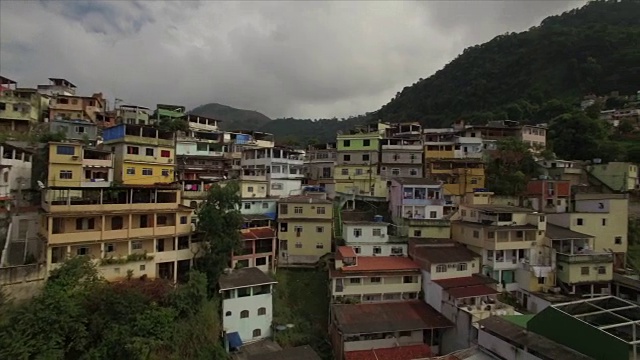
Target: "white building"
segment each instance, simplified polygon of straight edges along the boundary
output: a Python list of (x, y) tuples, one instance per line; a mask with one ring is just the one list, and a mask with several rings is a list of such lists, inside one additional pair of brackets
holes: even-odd
[(266, 169), (269, 183), (268, 192), (269, 196), (285, 197), (293, 195), (301, 189), (301, 181), (304, 176), (304, 152), (280, 147), (274, 147), (272, 148), (261, 148), (244, 150), (242, 155), (241, 166), (245, 169)]
[(352, 247), (355, 253), (360, 256), (407, 256), (407, 244), (399, 239), (388, 234), (389, 223), (372, 221), (343, 221), (342, 236), (346, 245)]
[(32, 154), (30, 151), (6, 144), (0, 144), (0, 200), (8, 200), (20, 190), (31, 189)]
[(238, 347), (234, 345), (239, 335), (241, 343), (248, 343), (270, 337), (272, 333), (271, 328), (273, 317), (273, 287), (277, 282), (258, 268), (254, 267), (233, 270), (220, 276), (219, 282), (220, 292), (223, 298), (222, 305), (222, 314), (223, 330), (232, 347)]

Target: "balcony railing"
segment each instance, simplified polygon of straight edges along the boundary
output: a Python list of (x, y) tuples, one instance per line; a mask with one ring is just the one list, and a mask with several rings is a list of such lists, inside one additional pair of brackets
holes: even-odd
[(604, 253), (594, 254), (566, 254), (558, 253), (556, 258), (558, 262), (571, 263), (613, 263), (613, 254)]

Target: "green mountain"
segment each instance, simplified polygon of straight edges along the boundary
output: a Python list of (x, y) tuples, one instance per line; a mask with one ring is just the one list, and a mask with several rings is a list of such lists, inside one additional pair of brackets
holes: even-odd
[(615, 1), (591, 1), (581, 8), (546, 18), (540, 25), (523, 32), (501, 35), (484, 44), (470, 47), (443, 68), (431, 76), (403, 89), (391, 101), (376, 112), (347, 119), (304, 120), (288, 118), (272, 120), (256, 111), (241, 110), (214, 103), (197, 107), (191, 112), (225, 120), (222, 129), (249, 129), (273, 133), (279, 139), (326, 142), (335, 140), (335, 133), (365, 122), (378, 119), (391, 122), (418, 121), (428, 127), (446, 127), (459, 118), (471, 123), (483, 123), (490, 120), (508, 119), (532, 122), (546, 122), (571, 110), (585, 94), (605, 94), (615, 90), (625, 94), (634, 94), (640, 87), (640, 2), (631, 0)]
[(633, 94), (640, 89), (640, 1), (593, 1), (582, 7), (543, 20), (541, 25), (524, 32), (501, 35), (484, 44), (468, 48), (455, 59), (433, 75), (404, 89), (392, 100), (376, 112), (376, 118), (391, 122), (417, 120), (431, 127), (448, 126), (452, 121), (463, 119), (475, 123), (496, 119), (528, 120), (532, 122), (545, 122), (550, 120), (549, 115), (556, 115), (552, 108), (558, 107), (557, 101), (571, 105), (576, 104), (584, 94), (603, 94), (618, 90), (622, 94)]
[(234, 108), (229, 106), (216, 103), (210, 103), (199, 106), (189, 112), (193, 114), (222, 120), (221, 127), (224, 130), (237, 130), (242, 129), (257, 130), (264, 125), (272, 120), (265, 115), (257, 111), (240, 109)]

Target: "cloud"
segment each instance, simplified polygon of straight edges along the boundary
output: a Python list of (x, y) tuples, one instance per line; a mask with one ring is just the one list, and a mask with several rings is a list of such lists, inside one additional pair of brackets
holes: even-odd
[(0, 73), (19, 82), (20, 86), (33, 86), (45, 82), (48, 77), (63, 77), (75, 83), (83, 95), (101, 91), (111, 98), (117, 97), (129, 102), (153, 107), (157, 103), (174, 103), (192, 107), (209, 102), (217, 102), (237, 107), (258, 110), (272, 117), (342, 117), (376, 110), (404, 87), (430, 75), (450, 61), (465, 48), (506, 32), (526, 30), (547, 16), (581, 5), (584, 1), (546, 1), (482, 2), (478, 1), (416, 2), (350, 2), (342, 1), (320, 2), (226, 2), (74, 1), (58, 2), (4, 1), (0, 4)]

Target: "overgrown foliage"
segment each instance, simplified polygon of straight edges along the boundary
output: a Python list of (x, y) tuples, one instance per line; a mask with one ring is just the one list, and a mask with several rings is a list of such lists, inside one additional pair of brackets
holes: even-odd
[(233, 251), (238, 251), (240, 244), (240, 235), (238, 230), (242, 225), (242, 217), (239, 210), (241, 203), (239, 186), (237, 182), (231, 181), (224, 186), (216, 184), (210, 188), (205, 202), (198, 212), (198, 219), (197, 232), (201, 239), (201, 252), (196, 260), (196, 268), (206, 274), (209, 281), (209, 291), (214, 292), (217, 280), (226, 267), (230, 267), (231, 255)]
[(486, 185), (489, 190), (494, 192), (499, 195), (519, 195), (525, 190), (527, 182), (533, 177), (538, 175), (535, 160), (527, 145), (516, 139), (510, 138), (499, 141), (496, 150), (491, 152), (487, 160), (486, 179)]
[[(220, 332), (216, 303), (206, 300), (206, 275), (193, 271), (189, 275), (189, 282), (185, 285), (176, 287), (164, 280), (134, 280), (117, 283), (107, 283), (99, 275), (93, 262), (85, 257), (77, 257), (69, 260), (51, 274), (42, 293), (26, 303), (11, 306), (0, 318), (0, 359), (171, 359), (225, 359), (224, 352), (218, 341)], [(203, 329), (209, 330), (205, 335), (197, 332)]]

